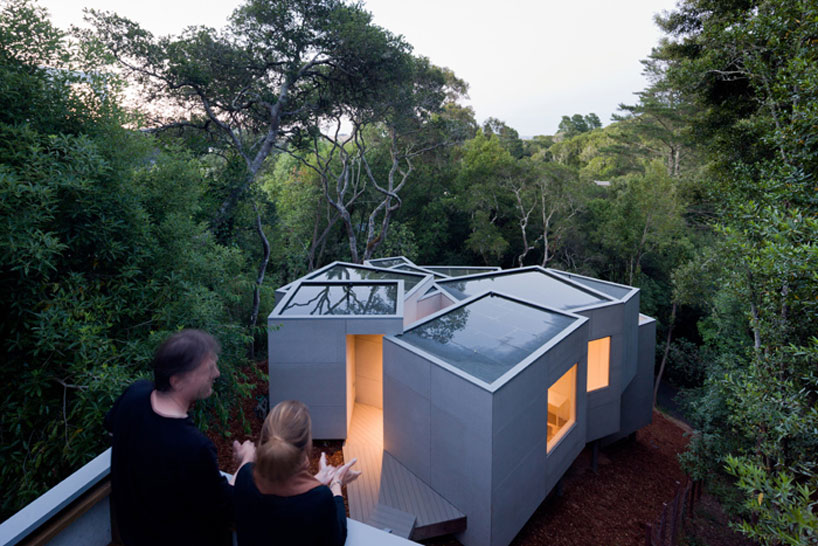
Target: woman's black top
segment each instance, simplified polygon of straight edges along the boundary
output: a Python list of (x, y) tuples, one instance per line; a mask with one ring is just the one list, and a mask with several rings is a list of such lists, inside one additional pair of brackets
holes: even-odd
[(303, 545), (308, 546), (342, 546), (345, 542), (347, 533), (345, 508), (343, 497), (334, 495), (328, 487), (322, 485), (299, 495), (285, 497), (260, 493), (253, 480), (253, 470), (254, 466), (251, 462), (241, 468), (235, 481), (234, 496), (236, 511), (236, 529), (239, 546)]

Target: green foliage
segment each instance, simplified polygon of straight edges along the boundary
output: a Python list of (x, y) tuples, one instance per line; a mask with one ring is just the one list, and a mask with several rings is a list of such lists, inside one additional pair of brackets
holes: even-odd
[(705, 342), (704, 353), (713, 361), (702, 389), (690, 405), (704, 408), (694, 414), (701, 432), (684, 461), (698, 474), (721, 469), (724, 462), (747, 500), (740, 531), (764, 544), (802, 544), (815, 542), (815, 472), (818, 455), (818, 379), (815, 372), (818, 353), (816, 349), (818, 277), (816, 176), (818, 160), (814, 127), (818, 118), (818, 63), (815, 36), (818, 29), (818, 9), (814, 2), (773, 0), (744, 3), (723, 3), (689, 0), (659, 22), (672, 37), (655, 50), (653, 59), (664, 64), (661, 86), (682, 93), (685, 103), (696, 105), (698, 112), (692, 119), (692, 134), (708, 145), (702, 148), (710, 161), (708, 197), (715, 205), (717, 238), (712, 251), (699, 257), (717, 265), (708, 305), (710, 316), (699, 325)]
[(223, 344), (223, 382), (210, 406), (222, 414), (234, 394), (241, 392), (239, 366), (243, 365), (248, 332), (236, 320), (247, 285), (245, 258), (240, 250), (217, 245), (201, 220), (200, 200), (206, 188), (204, 167), (181, 150), (161, 147), (152, 139), (123, 129), (120, 124), (126, 119), (116, 107), (116, 87), (106, 87), (107, 77), (95, 75), (88, 87), (78, 84), (72, 66), (78, 54), (47, 21), (42, 10), (27, 2), (4, 3), (0, 26), (0, 105), (0, 251), (5, 258), (0, 266), (0, 293), (7, 304), (6, 318), (0, 325), (7, 352), (1, 366), (3, 412), (0, 421), (0, 488), (16, 494), (3, 496), (3, 519), (105, 448), (101, 419), (123, 387), (136, 378), (148, 375), (152, 351), (168, 334), (186, 326), (211, 331)]
[(587, 132), (601, 128), (601, 121), (594, 112), (584, 116), (580, 114), (575, 114), (572, 116), (562, 116), (558, 131), (566, 138), (574, 137), (578, 134)]
[(742, 457), (728, 457), (726, 463), (726, 471), (737, 479), (736, 485), (747, 496), (742, 508), (750, 515), (749, 520), (741, 521), (736, 526), (742, 533), (761, 544), (773, 546), (781, 545), (798, 546), (809, 544), (818, 544), (818, 516), (815, 512), (817, 502), (813, 499), (815, 486), (797, 482), (791, 474), (785, 471), (770, 473), (765, 469)]

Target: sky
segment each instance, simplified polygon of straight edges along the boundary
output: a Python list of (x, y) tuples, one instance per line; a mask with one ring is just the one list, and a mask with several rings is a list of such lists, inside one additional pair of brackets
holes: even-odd
[[(647, 57), (662, 35), (654, 21), (654, 14), (673, 9), (676, 0), (562, 0), (365, 0), (365, 8), (372, 13), (375, 23), (405, 38), (417, 54), (428, 57), (434, 64), (447, 67), (469, 84), (469, 98), (463, 102), (473, 107), (479, 123), (490, 117), (498, 118), (525, 137), (555, 133), (563, 115), (596, 113), (606, 125), (620, 103), (633, 103), (635, 94), (646, 86), (639, 60)], [(86, 7), (112, 11), (136, 21), (156, 35), (174, 34), (191, 25), (223, 26), (239, 0), (39, 0), (50, 11), (54, 24), (63, 28), (82, 23), (82, 9)]]

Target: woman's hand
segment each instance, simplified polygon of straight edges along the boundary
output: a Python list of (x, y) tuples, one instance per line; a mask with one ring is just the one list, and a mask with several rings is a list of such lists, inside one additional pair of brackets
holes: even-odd
[(248, 462), (254, 462), (256, 457), (256, 450), (255, 446), (251, 440), (245, 440), (243, 443), (239, 444), (239, 442), (234, 440), (233, 445), (233, 456), (234, 462), (240, 466)]
[(324, 485), (329, 485), (337, 470), (337, 467), (327, 464), (325, 452), (322, 452), (319, 461), (319, 470), (314, 477), (320, 482)]
[(238, 466), (235, 472), (228, 481), (230, 485), (234, 485), (239, 471), (244, 464), (255, 461), (256, 457), (256, 449), (254, 443), (249, 440), (245, 440), (243, 443), (239, 444), (239, 442), (234, 440), (233, 445), (233, 457), (234, 461)]
[(351, 466), (358, 462), (356, 457), (349, 462), (338, 468), (335, 473), (330, 484), (330, 488), (335, 496), (342, 496), (342, 487), (347, 485), (357, 479), (361, 475), (361, 471), (351, 470)]

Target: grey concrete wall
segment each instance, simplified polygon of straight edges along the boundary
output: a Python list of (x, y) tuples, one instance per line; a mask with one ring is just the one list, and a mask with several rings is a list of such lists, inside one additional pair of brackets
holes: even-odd
[(406, 326), (414, 322), (423, 316), (419, 308), (419, 300), (423, 297), (426, 292), (434, 283), (434, 278), (430, 276), (426, 279), (415, 286), (410, 296), (405, 298), (403, 303), (404, 315), (403, 325)]
[(602, 443), (608, 443), (618, 440), (651, 423), (652, 416), (654, 368), (656, 337), (656, 320), (642, 315), (638, 329), (638, 367), (634, 378), (623, 392), (620, 419), (620, 430), (616, 433), (604, 438)]
[[(347, 335), (360, 335), (401, 333), (403, 320), (399, 317), (379, 318), (349, 318), (345, 317), (287, 318), (273, 315), (268, 318), (269, 326), (280, 325), (279, 330), (270, 329), (268, 335), (269, 375), (269, 398), (271, 407), (283, 400), (294, 399), (303, 401), (310, 408), (314, 439), (345, 439), (352, 407), (361, 377), (357, 372), (353, 374), (347, 359), (348, 355)], [(374, 393), (376, 388), (369, 384), (368, 394)], [(355, 378), (353, 386), (349, 384), (351, 378)]]
[(623, 314), (623, 325), (622, 332), (624, 344), (622, 383), (623, 388), (631, 383), (637, 372), (639, 328), (639, 315), (640, 295), (638, 291), (625, 300)]
[(384, 342), (383, 388), (384, 394), (384, 449), (467, 516), (467, 529), (457, 537), (468, 546), (490, 544), (491, 528), (491, 393), (442, 368), (385, 337)]
[(421, 298), (418, 302), (417, 307), (417, 313), (416, 320), (423, 318), (454, 304), (452, 300), (440, 293), (438, 293)]
[(431, 363), (392, 342), (390, 338), (385, 337), (383, 343), (383, 407), (384, 429), (384, 449), (390, 452), (395, 458), (426, 483), (430, 481), (431, 377)]
[(313, 425), (313, 437), (317, 439), (338, 439), (346, 437), (347, 425), (347, 400), (346, 325), (344, 319), (287, 319), (279, 317), (275, 320), (281, 325), (278, 330), (270, 331), (268, 336), (269, 350), (269, 399), (271, 408), (281, 400), (294, 399), (304, 402), (309, 408)]
[[(110, 447), (22, 509), (0, 524), (0, 544), (13, 545), (29, 539), (63, 510), (104, 479), (110, 474)], [(107, 544), (106, 540), (110, 542), (110, 522), (107, 498), (80, 517), (62, 532), (67, 534), (64, 539), (57, 536), (58, 544)]]
[(491, 545), (492, 502), (491, 481), (493, 460), (492, 443), (492, 393), (443, 368), (433, 365), (431, 369), (431, 454), (430, 461), (431, 479), (428, 484), (467, 516), (467, 529), (456, 536), (462, 543), (471, 546)]
[(623, 336), (625, 303), (616, 303), (598, 308), (579, 311), (577, 313), (590, 319), (588, 334), (588, 341), (610, 336), (610, 359), (609, 386), (587, 393), (587, 420), (586, 441), (592, 441), (618, 431), (620, 423), (620, 411), (625, 352), (625, 340)]
[[(586, 399), (584, 390), (588, 327), (586, 322), (495, 392), (493, 399), (492, 440), (492, 520), (491, 545), (503, 545), (509, 543), (541, 503), (564, 470), (561, 460), (573, 461), (585, 443)], [(575, 422), (555, 446), (551, 453), (547, 453), (547, 392), (549, 387), (574, 365), (577, 365), (575, 401), (576, 405)]]
[(544, 498), (555, 486), (582, 450), (587, 442), (587, 428), (589, 417), (588, 395), (586, 391), (587, 371), (587, 341), (591, 327), (590, 321), (582, 328), (575, 332), (551, 351), (548, 356), (553, 359), (549, 369), (547, 380), (547, 386), (554, 384), (574, 363), (578, 364), (576, 382), (577, 393), (576, 420), (575, 425), (562, 437), (547, 455), (546, 460), (546, 478)]
[(109, 496), (93, 506), (51, 540), (47, 542), (47, 546), (107, 546), (111, 541), (111, 525)]

